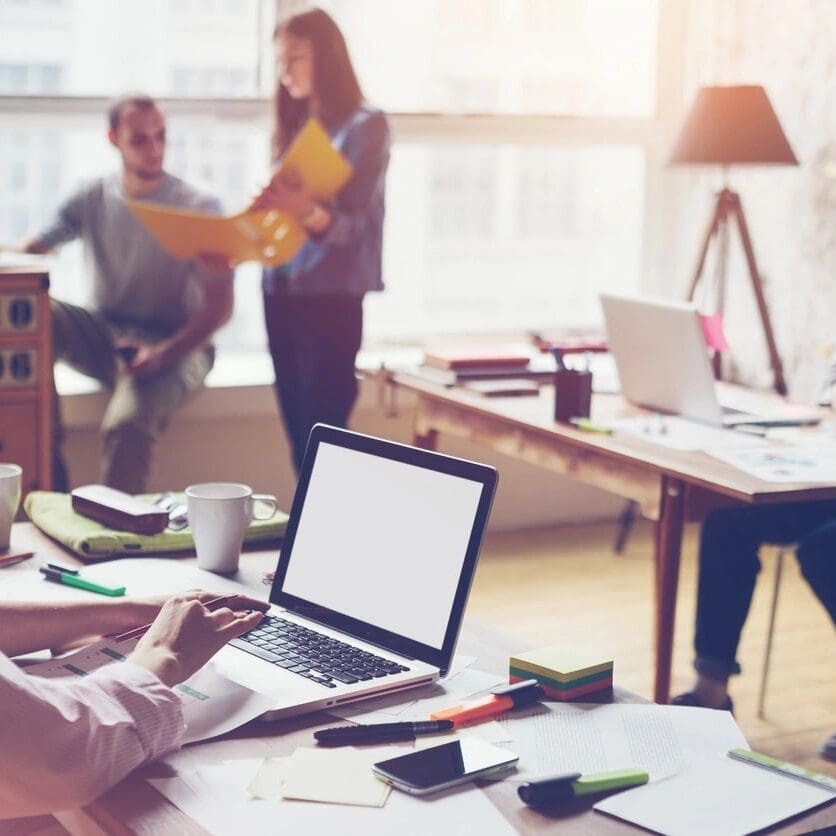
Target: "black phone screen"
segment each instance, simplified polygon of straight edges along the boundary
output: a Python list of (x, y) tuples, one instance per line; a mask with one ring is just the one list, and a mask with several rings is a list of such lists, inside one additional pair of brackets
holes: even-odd
[(462, 740), (415, 752), (375, 764), (376, 769), (395, 780), (414, 787), (423, 789), (458, 781), (506, 763), (510, 764), (517, 760), (517, 755), (477, 739), (464, 739)]

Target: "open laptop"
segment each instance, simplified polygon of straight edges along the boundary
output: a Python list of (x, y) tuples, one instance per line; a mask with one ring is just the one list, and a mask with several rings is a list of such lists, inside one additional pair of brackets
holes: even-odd
[(311, 431), (270, 596), (271, 609), (258, 628), (226, 646), (216, 658), (217, 668), (229, 677), (275, 699), (275, 708), (264, 717), (272, 719), (304, 713), (431, 683), (447, 672), (454, 652), (496, 486), (495, 468), (324, 425), (316, 425)]
[(707, 350), (698, 311), (692, 303), (602, 293), (601, 298), (610, 349), (615, 360), (624, 397), (638, 405), (711, 425), (731, 427), (740, 425), (789, 426), (819, 423), (819, 411), (798, 405), (780, 403), (754, 412), (739, 400), (735, 403), (729, 393), (718, 392)]

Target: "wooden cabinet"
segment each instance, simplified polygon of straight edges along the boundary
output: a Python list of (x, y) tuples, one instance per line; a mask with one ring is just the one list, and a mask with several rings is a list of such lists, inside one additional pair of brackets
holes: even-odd
[(42, 268), (22, 267), (0, 267), (0, 461), (19, 464), (23, 469), (23, 494), (35, 489), (50, 489), (52, 485), (52, 338), (48, 289), (49, 283), (48, 272)]

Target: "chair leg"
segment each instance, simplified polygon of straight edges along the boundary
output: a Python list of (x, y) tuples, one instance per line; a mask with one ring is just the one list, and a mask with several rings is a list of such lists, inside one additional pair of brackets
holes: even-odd
[(764, 707), (767, 682), (771, 660), (772, 648), (777, 606), (785, 553), (785, 549), (781, 548), (778, 552), (775, 567), (774, 580), (766, 647), (762, 671), (758, 703), (757, 716), (761, 719), (765, 719)]
[(622, 554), (626, 545), (627, 540), (636, 520), (639, 515), (639, 507), (638, 503), (632, 500), (628, 500), (619, 515), (617, 523), (617, 531), (613, 546), (613, 549), (616, 554)]

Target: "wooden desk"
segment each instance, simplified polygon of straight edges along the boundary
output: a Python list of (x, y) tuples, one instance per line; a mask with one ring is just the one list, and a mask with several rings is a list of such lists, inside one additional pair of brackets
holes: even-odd
[[(170, 774), (170, 769), (161, 765), (151, 765), (130, 776), (85, 809), (55, 814), (58, 821), (73, 834), (106, 834), (152, 836), (159, 834), (205, 834), (204, 830), (156, 791), (145, 779)], [(313, 730), (335, 724), (335, 718), (323, 712), (271, 724), (251, 723), (224, 737), (189, 747), (195, 767), (225, 759), (289, 755), (298, 746), (311, 744)], [(483, 791), (519, 833), (611, 834), (627, 836), (644, 832), (625, 823), (594, 812), (591, 807), (594, 800), (581, 799), (546, 813), (527, 808), (517, 799), (516, 786), (506, 781), (486, 786)], [(486, 627), (466, 621), (458, 648), (461, 652), (477, 657), (479, 669), (506, 672), (508, 655), (523, 649), (519, 643)], [(48, 557), (66, 563), (82, 565), (64, 549), (49, 539), (28, 522), (13, 525), (12, 544), (13, 550), (35, 550), (40, 558)], [(267, 588), (260, 582), (263, 572), (275, 568), (277, 550), (246, 553), (242, 558), (240, 580), (262, 596)], [(797, 819), (772, 832), (791, 836), (836, 823), (836, 810), (832, 806)], [(642, 698), (617, 688), (607, 701), (644, 702)], [(5, 826), (0, 822), (0, 836), (16, 834), (13, 821)], [(282, 828), (277, 809), (277, 832)]]
[[(504, 454), (638, 502), (644, 516), (655, 522), (656, 614), (655, 632), (656, 658), (654, 700), (666, 704), (669, 698), (673, 633), (683, 525), (687, 514), (699, 519), (709, 507), (731, 503), (781, 503), (836, 498), (836, 486), (766, 483), (701, 452), (685, 452), (666, 448), (636, 436), (624, 434), (602, 435), (582, 432), (569, 425), (553, 421), (553, 388), (545, 385), (537, 398), (486, 398), (459, 388), (445, 388), (399, 372), (389, 377), (389, 386), (415, 396), (414, 444), (434, 450), (440, 433), (472, 441)], [(596, 395), (593, 400), (592, 419), (605, 425), (635, 410), (616, 395)]]

